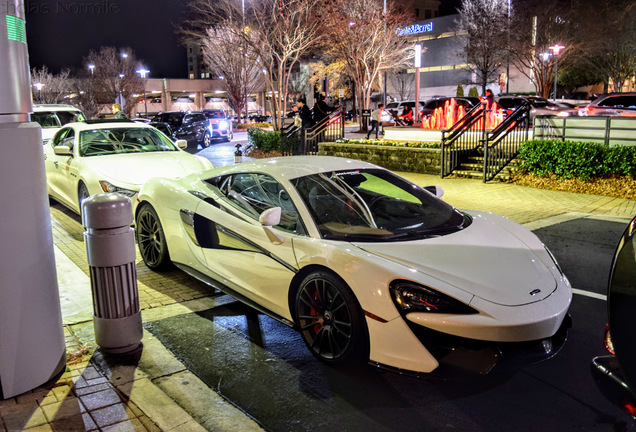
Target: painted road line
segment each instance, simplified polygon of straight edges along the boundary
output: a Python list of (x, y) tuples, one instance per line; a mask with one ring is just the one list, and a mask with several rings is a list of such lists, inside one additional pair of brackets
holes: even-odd
[(576, 289), (572, 288), (572, 293), (575, 294), (589, 297), (605, 301), (607, 301), (607, 296), (603, 294), (600, 294), (588, 291)]

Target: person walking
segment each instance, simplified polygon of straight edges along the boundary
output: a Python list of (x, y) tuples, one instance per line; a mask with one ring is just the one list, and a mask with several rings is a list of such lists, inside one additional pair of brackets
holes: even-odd
[(318, 98), (314, 106), (314, 120), (316, 124), (320, 123), (324, 119), (333, 111), (332, 107), (331, 107), (326, 103), (325, 96), (321, 94)]
[(382, 114), (388, 114), (384, 109), (384, 104), (380, 103), (378, 106), (378, 109), (374, 110), (371, 115), (371, 128), (367, 134), (366, 139), (368, 139), (375, 129), (376, 141), (379, 137), (379, 126)]

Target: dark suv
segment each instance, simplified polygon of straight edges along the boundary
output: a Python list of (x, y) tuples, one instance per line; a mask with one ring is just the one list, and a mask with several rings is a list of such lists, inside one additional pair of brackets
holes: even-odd
[(175, 111), (171, 112), (164, 112), (157, 115), (153, 118), (151, 123), (164, 123), (168, 125), (172, 131), (172, 137), (175, 141), (181, 139), (188, 141), (188, 148), (192, 147), (196, 149), (197, 145), (200, 144), (205, 148), (211, 144), (212, 136), (207, 117), (201, 112), (192, 112)]
[(207, 117), (212, 135), (212, 139), (221, 139), (226, 142), (232, 141), (233, 136), (233, 130), (232, 121), (228, 117), (224, 109), (205, 109), (201, 112)]
[(612, 93), (608, 94), (604, 94), (599, 96), (588, 105), (580, 110), (580, 115), (597, 116), (615, 116), (636, 117), (636, 93)]

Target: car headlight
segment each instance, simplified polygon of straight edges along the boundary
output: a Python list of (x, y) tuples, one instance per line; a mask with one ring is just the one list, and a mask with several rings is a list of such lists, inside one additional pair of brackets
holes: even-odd
[(99, 181), (101, 187), (104, 192), (111, 193), (119, 193), (129, 197), (133, 197), (138, 192), (132, 190), (123, 188), (116, 186), (109, 182), (104, 180)]
[(227, 129), (228, 127), (228, 123), (225, 121), (221, 121), (218, 123), (219, 129)]
[(467, 305), (451, 297), (424, 286), (408, 281), (394, 281), (390, 288), (393, 302), (402, 314), (413, 312), (439, 313), (450, 314), (476, 314), (478, 311)]

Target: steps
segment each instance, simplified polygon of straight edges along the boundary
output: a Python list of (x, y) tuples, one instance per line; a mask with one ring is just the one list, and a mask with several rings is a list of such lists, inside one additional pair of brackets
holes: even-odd
[[(467, 156), (464, 160), (452, 173), (455, 177), (468, 178), (483, 180), (484, 159), (483, 155), (473, 155), (471, 156)], [(502, 169), (492, 181), (505, 182), (510, 181), (510, 175), (517, 170), (521, 161), (515, 158)]]

